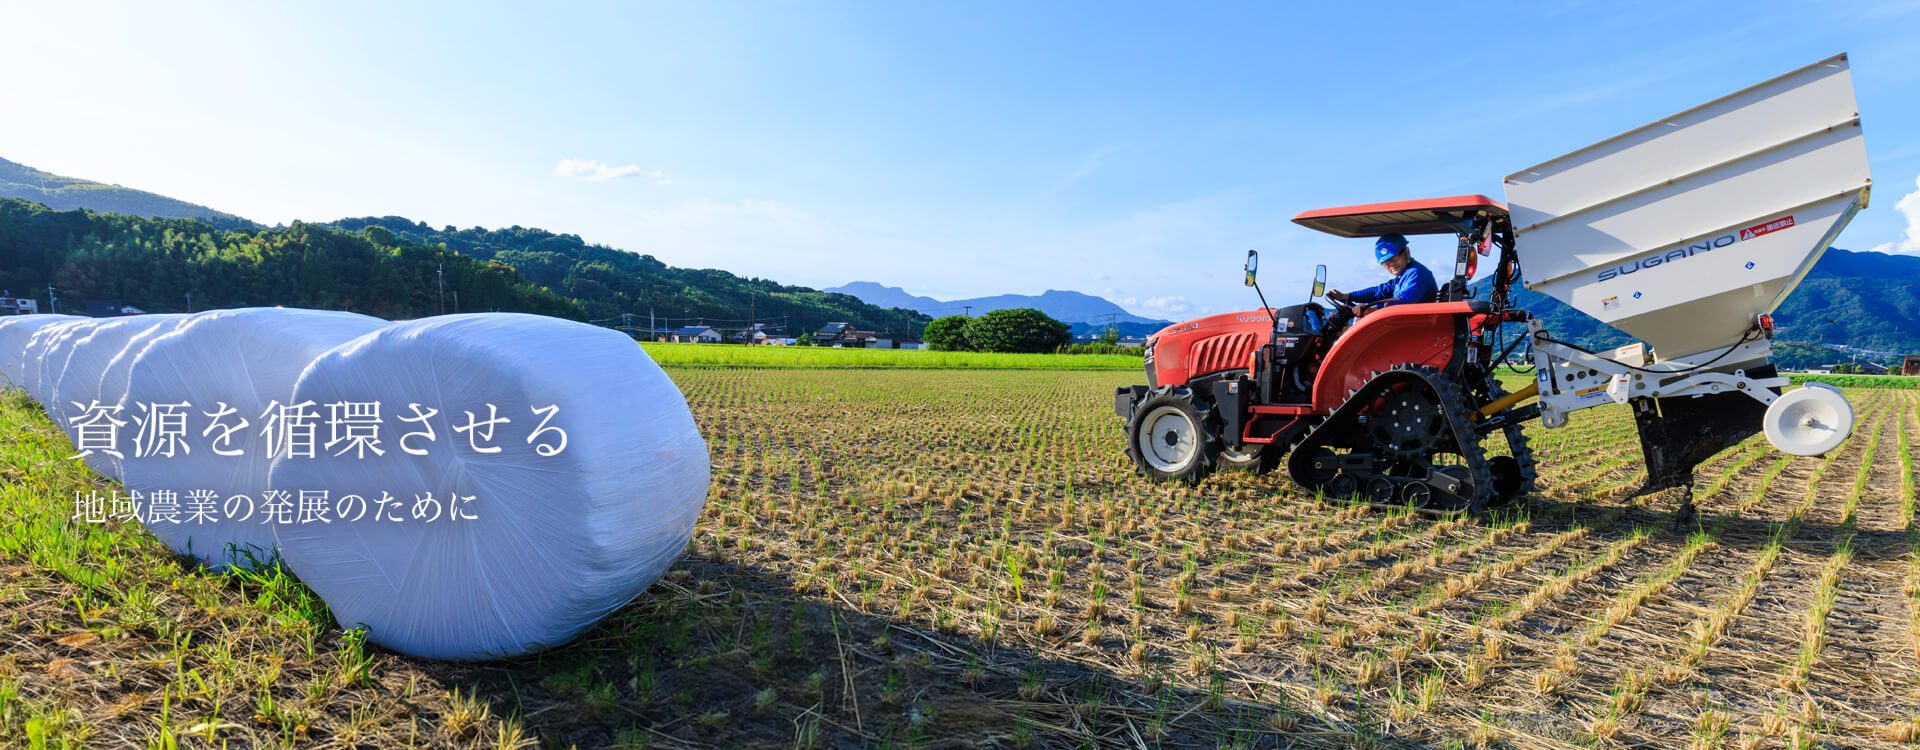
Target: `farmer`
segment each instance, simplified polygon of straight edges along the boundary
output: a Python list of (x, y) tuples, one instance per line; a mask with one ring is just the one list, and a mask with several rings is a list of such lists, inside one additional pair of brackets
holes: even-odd
[(1411, 258), (1406, 237), (1399, 234), (1388, 234), (1378, 238), (1375, 244), (1376, 259), (1394, 278), (1377, 286), (1348, 293), (1337, 290), (1328, 291), (1327, 296), (1333, 300), (1353, 304), (1355, 315), (1361, 315), (1386, 306), (1408, 303), (1430, 303), (1437, 299), (1437, 287), (1434, 277), (1428, 268)]

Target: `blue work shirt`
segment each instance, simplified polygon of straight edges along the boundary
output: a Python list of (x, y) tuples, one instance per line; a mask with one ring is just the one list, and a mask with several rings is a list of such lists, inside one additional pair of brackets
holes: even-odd
[(1429, 303), (1437, 300), (1437, 286), (1431, 271), (1418, 261), (1412, 261), (1406, 270), (1392, 279), (1377, 286), (1348, 293), (1352, 302), (1363, 304), (1382, 302), (1386, 304)]

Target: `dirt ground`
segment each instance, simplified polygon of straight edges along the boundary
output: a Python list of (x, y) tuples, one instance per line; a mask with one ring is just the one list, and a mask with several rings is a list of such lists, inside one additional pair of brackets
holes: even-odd
[(0, 657), (0, 745), (60, 747), (1400, 747), (1897, 747), (1920, 738), (1920, 606), (1911, 455), (1918, 392), (1850, 390), (1860, 418), (1853, 439), (1827, 457), (1785, 458), (1756, 437), (1700, 467), (1698, 520), (1676, 530), (1673, 493), (1633, 497), (1643, 475), (1631, 418), (1622, 408), (1581, 412), (1565, 430), (1530, 429), (1543, 474), (1538, 493), (1506, 512), (1456, 521), (1349, 507), (1298, 493), (1283, 475), (1215, 474), (1196, 488), (1156, 485), (1132, 474), (1109, 395), (1130, 373), (727, 370), (675, 369), (710, 445), (715, 483), (688, 555), (654, 588), (572, 645), (501, 664), (450, 664), (407, 659), (358, 642), (285, 572), (223, 577), (184, 567), (136, 527), (72, 524), (63, 497), (102, 481), (60, 459), (65, 440), (17, 393), (0, 403)]

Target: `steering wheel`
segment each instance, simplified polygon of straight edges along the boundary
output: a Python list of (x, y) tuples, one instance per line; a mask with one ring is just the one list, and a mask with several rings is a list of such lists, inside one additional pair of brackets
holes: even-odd
[(1326, 300), (1335, 310), (1337, 317), (1349, 318), (1355, 316), (1357, 312), (1353, 303), (1349, 301), (1337, 300), (1327, 296)]

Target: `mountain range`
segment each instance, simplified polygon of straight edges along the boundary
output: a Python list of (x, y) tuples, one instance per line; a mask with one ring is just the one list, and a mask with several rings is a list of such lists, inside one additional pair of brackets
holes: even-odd
[(944, 301), (910, 294), (903, 289), (866, 281), (858, 281), (822, 291), (851, 295), (876, 306), (913, 310), (935, 318), (963, 314), (977, 315), (997, 309), (1034, 308), (1072, 326), (1076, 335), (1101, 331), (1111, 325), (1123, 336), (1145, 336), (1173, 322), (1133, 315), (1117, 304), (1104, 298), (1075, 291), (1048, 290), (1039, 295), (1001, 295)]

